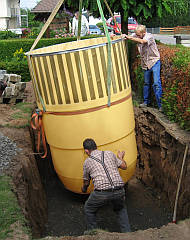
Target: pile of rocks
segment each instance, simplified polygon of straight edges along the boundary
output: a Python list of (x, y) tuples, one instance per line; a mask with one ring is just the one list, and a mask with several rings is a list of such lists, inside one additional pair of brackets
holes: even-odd
[(0, 100), (1, 103), (4, 102), (5, 98), (8, 102), (12, 101), (13, 102), (17, 100), (23, 101), (21, 100), (25, 98), (24, 93), (24, 91), (26, 87), (26, 82), (21, 82), (21, 76), (16, 74), (7, 74), (7, 71), (5, 70), (0, 70), (0, 80), (6, 82), (7, 86), (4, 91)]

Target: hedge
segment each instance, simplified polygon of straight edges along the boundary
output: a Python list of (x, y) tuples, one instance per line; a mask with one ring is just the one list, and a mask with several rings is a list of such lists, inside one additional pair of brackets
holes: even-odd
[[(28, 52), (31, 48), (35, 40), (33, 39), (12, 39), (10, 40), (0, 40), (0, 50), (1, 48), (0, 55), (0, 69), (5, 70), (7, 70), (7, 73), (12, 73), (16, 74), (21, 75), (21, 79), (26, 82), (31, 80), (27, 60), (21, 62), (17, 61), (19, 62), (12, 61), (14, 54), (16, 51), (21, 49), (22, 48), (24, 52)], [(67, 42), (76, 41), (77, 37), (73, 37), (67, 38), (69, 37), (65, 38), (58, 38), (44, 39), (40, 39), (40, 40), (36, 46), (35, 49), (58, 44)], [(91, 34), (91, 36), (87, 36), (80, 38), (83, 39), (92, 38), (92, 36)], [(98, 36), (93, 36), (94, 37), (100, 37)]]

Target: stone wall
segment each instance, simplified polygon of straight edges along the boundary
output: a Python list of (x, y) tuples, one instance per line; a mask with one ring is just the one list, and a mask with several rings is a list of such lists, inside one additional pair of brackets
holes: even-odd
[(6, 70), (0, 70), (0, 80), (6, 82), (7, 86), (4, 91), (1, 98), (0, 99), (0, 103), (14, 102), (15, 103), (19, 102), (19, 100), (21, 101), (26, 98), (24, 94), (24, 91), (26, 87), (26, 82), (22, 82), (21, 80), (21, 76), (16, 74), (7, 74)]
[[(136, 177), (144, 183), (148, 187), (154, 190), (155, 194), (160, 200), (160, 204), (165, 204), (167, 201), (167, 205), (171, 210), (173, 212), (181, 169), (186, 145), (189, 145), (190, 141), (190, 135), (187, 131), (180, 130), (176, 124), (169, 121), (165, 116), (156, 109), (152, 108), (147, 108), (141, 109), (137, 107), (134, 108), (136, 124), (136, 135), (138, 152), (138, 156), (136, 172)], [(190, 149), (188, 149), (183, 174), (178, 202), (177, 215), (177, 220), (181, 220), (190, 217), (190, 187), (189, 189), (190, 181)]]

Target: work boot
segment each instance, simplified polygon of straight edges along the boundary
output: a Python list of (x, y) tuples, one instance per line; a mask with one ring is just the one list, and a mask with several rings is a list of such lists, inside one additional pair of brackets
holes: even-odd
[(145, 102), (139, 105), (140, 108), (144, 108), (148, 106)]

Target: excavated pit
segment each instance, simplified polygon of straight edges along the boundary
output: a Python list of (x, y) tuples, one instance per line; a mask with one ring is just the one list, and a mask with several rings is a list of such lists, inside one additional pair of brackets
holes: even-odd
[[(189, 133), (179, 130), (176, 124), (169, 122), (164, 115), (160, 113), (155, 109), (149, 108), (141, 110), (137, 107), (134, 107), (136, 126), (136, 133), (138, 153), (136, 172), (134, 178), (130, 180), (126, 193), (126, 203), (132, 232), (141, 229), (154, 228), (158, 228), (172, 221), (176, 192), (182, 164), (185, 147), (190, 141)], [(46, 159), (42, 159), (36, 154), (36, 144), (37, 134), (27, 128), (15, 129), (13, 128), (1, 127), (1, 133), (8, 137), (17, 144), (21, 150), (13, 159), (14, 164), (12, 164), (8, 172), (14, 179), (15, 190), (14, 191), (17, 197), (23, 213), (28, 221), (28, 225), (31, 229), (34, 237), (38, 238), (49, 235), (56, 236), (77, 236), (82, 235), (86, 229), (86, 224), (84, 210), (84, 205), (87, 195), (79, 195), (66, 190), (58, 178), (54, 170), (50, 154)], [(178, 202), (177, 217), (177, 221), (190, 217), (190, 206), (189, 202), (190, 194), (189, 186), (190, 182), (190, 156), (188, 151), (185, 164)], [(110, 204), (98, 212), (98, 226), (105, 230), (120, 232), (116, 217)], [(7, 105), (1, 104), (1, 115), (7, 119), (11, 117), (11, 105)]]
[[(174, 124), (165, 119), (164, 115), (159, 113), (156, 109), (143, 109), (135, 108), (136, 130), (138, 153), (138, 158), (136, 172), (135, 176), (130, 180), (126, 190), (126, 204), (132, 232), (142, 229), (157, 228), (172, 222), (175, 199), (177, 188), (177, 182), (179, 178), (183, 157), (185, 147), (189, 139), (189, 134), (181, 130)], [(82, 235), (86, 229), (86, 225), (84, 209), (84, 204), (88, 196), (73, 193), (64, 188), (53, 169), (51, 158), (46, 167), (40, 165), (43, 161), (38, 159), (38, 164), (43, 181), (47, 199), (48, 213), (48, 219), (45, 230), (42, 234), (44, 237), (49, 235), (54, 236), (77, 236)], [(181, 193), (178, 204), (177, 220), (181, 220), (189, 217), (189, 211), (190, 207), (188, 202), (189, 192), (187, 188), (189, 179), (189, 158), (187, 155), (183, 180), (181, 187)], [(115, 215), (110, 204), (99, 211), (97, 218), (99, 227), (110, 232), (121, 232)]]

